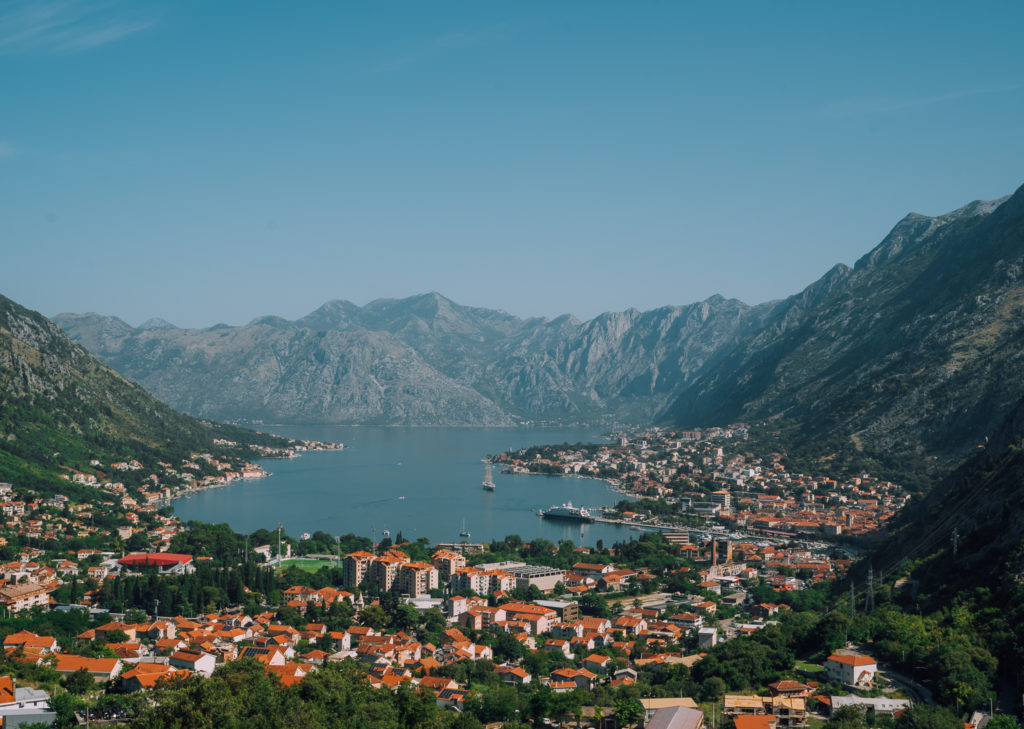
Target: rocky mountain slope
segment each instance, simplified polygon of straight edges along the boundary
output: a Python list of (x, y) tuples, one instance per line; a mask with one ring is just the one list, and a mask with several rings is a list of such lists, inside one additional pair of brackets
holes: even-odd
[(911, 213), (879, 245), (851, 268), (839, 265), (807, 289), (775, 306), (759, 331), (735, 344), (714, 369), (698, 378), (666, 412), (666, 420), (700, 425), (738, 419), (786, 419), (798, 423), (805, 436), (850, 435), (855, 442), (879, 450), (920, 453), (953, 463), (976, 446), (1024, 395), (1024, 187), (1008, 199), (986, 203), (977, 202), (937, 219)]
[(0, 295), (0, 481), (13, 480), (20, 483), (51, 480), (66, 467), (86, 468), (93, 457), (117, 460), (137, 459), (146, 464), (187, 454), (191, 449), (220, 454), (225, 449), (213, 443), (215, 438), (230, 438), (247, 442), (283, 445), (285, 440), (228, 427), (206, 424), (176, 412), (112, 370), (71, 340), (52, 321)]

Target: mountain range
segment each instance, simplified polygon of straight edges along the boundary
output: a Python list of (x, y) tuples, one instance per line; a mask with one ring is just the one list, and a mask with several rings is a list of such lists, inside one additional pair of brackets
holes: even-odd
[(1005, 199), (972, 203), (941, 217), (908, 214), (875, 248), (850, 267), (840, 264), (793, 297), (754, 306), (716, 296), (691, 305), (607, 313), (585, 322), (570, 317), (521, 319), (500, 311), (461, 306), (436, 293), (360, 305), (334, 300), (294, 322), (268, 315), (243, 326), (184, 330), (155, 319), (135, 329), (118, 318), (93, 314), (61, 314), (54, 321), (106, 363), (174, 407), (200, 417), (291, 422), (434, 425), (507, 425), (525, 422), (659, 422), (690, 427), (744, 420), (796, 423), (804, 436), (849, 438), (856, 447), (912, 453), (950, 464), (976, 447), (1024, 394), (1021, 342), (1024, 324), (1024, 187)]

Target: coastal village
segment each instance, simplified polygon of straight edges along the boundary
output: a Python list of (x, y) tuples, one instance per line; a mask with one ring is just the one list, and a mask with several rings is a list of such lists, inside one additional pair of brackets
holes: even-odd
[(670, 528), (701, 523), (757, 534), (780, 537), (863, 537), (878, 533), (912, 497), (900, 486), (865, 473), (842, 481), (818, 475), (787, 472), (780, 452), (753, 456), (744, 452), (748, 425), (738, 424), (727, 427), (685, 431), (650, 430), (634, 435), (620, 435), (614, 445), (549, 446), (499, 454), (494, 460), (509, 474), (549, 474), (607, 479), (618, 492), (637, 499), (659, 500), (670, 508), (654, 512), (634, 507), (621, 508), (608, 513), (615, 521), (657, 528)]
[[(292, 549), (254, 544), (252, 558), (268, 560), (264, 569), (292, 582), (274, 601), (268, 593), (247, 609), (237, 604), (186, 617), (137, 608), (115, 614), (102, 604), (103, 583), (139, 575), (171, 580), (214, 565), (212, 556), (168, 551), (186, 528), (161, 502), (184, 492), (267, 475), (252, 461), (222, 460), (203, 453), (148, 474), (137, 461), (91, 464), (94, 472), (70, 471), (66, 480), (97, 492), (93, 502), (28, 493), (14, 484), (0, 484), (0, 505), (5, 515), (0, 547), (8, 551), (0, 600), (7, 616), (41, 615), (50, 610), (85, 612), (93, 626), (75, 635), (59, 637), (11, 628), (4, 637), (5, 665), (34, 666), (43, 672), (0, 678), (0, 713), (7, 727), (19, 720), (52, 721), (45, 675), (69, 691), (69, 676), (89, 680), (86, 691), (122, 696), (150, 690), (162, 680), (211, 675), (218, 665), (253, 658), (283, 686), (294, 685), (325, 665), (350, 661), (366, 667), (365, 681), (385, 692), (404, 686), (432, 694), (437, 706), (463, 713), (479, 693), (478, 667), (520, 692), (544, 691), (550, 715), (529, 717), (537, 727), (575, 712), (585, 726), (645, 725), (701, 729), (709, 704), (741, 729), (774, 729), (820, 723), (832, 707), (854, 703), (881, 713), (899, 711), (912, 703), (902, 692), (879, 694), (878, 663), (862, 651), (840, 650), (814, 665), (787, 666), (762, 695), (728, 694), (674, 698), (631, 691), (631, 686), (658, 684), (659, 673), (694, 669), (716, 646), (776, 627), (798, 596), (844, 574), (851, 561), (843, 551), (790, 538), (870, 534), (892, 517), (908, 497), (896, 486), (865, 475), (847, 482), (787, 473), (776, 454), (747, 459), (726, 445), (741, 442), (744, 427), (697, 432), (652, 432), (621, 438), (617, 445), (532, 449), (494, 459), (514, 473), (555, 471), (611, 479), (622, 493), (671, 505), (671, 515), (622, 508), (610, 515), (656, 531), (610, 549), (561, 544), (515, 545), (523, 559), (510, 559), (500, 544), (379, 543), (342, 555), (315, 555), (322, 564), (315, 581), (285, 568)], [(264, 449), (263, 456), (288, 457), (306, 450), (340, 447), (306, 442), (289, 449)], [(49, 546), (70, 537), (99, 545), (62, 554)], [(640, 714), (612, 709), (627, 700)]]

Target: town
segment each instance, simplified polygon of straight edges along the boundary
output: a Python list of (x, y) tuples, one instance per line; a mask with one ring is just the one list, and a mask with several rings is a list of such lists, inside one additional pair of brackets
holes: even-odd
[[(0, 706), (4, 722), (67, 721), (69, 716), (131, 720), (147, 711), (137, 698), (191, 676), (211, 677), (220, 665), (257, 665), (283, 689), (338, 666), (361, 666), (361, 679), (376, 690), (428, 692), (437, 710), (493, 724), (553, 725), (574, 717), (579, 725), (611, 727), (642, 725), (700, 728), (714, 712), (741, 729), (817, 726), (839, 707), (856, 706), (883, 717), (906, 709), (929, 696), (891, 672), (886, 674), (863, 648), (833, 635), (804, 636), (811, 649), (798, 659), (788, 651), (739, 678), (720, 657), (730, 644), (760, 651), (814, 610), (824, 611), (830, 586), (850, 567), (849, 551), (822, 539), (869, 535), (889, 520), (908, 497), (897, 486), (864, 475), (847, 482), (786, 472), (777, 454), (739, 456), (744, 427), (697, 432), (651, 432), (618, 439), (618, 444), (529, 449), (494, 459), (514, 472), (553, 472), (605, 477), (631, 498), (607, 516), (639, 526), (639, 539), (596, 548), (513, 537), (492, 544), (371, 541), (356, 536), (303, 535), (304, 541), (260, 530), (261, 542), (184, 526), (162, 502), (184, 491), (267, 475), (256, 463), (201, 453), (151, 474), (136, 461), (91, 464), (95, 472), (118, 473), (118, 482), (78, 470), (65, 474), (91, 500), (33, 494), (12, 484), (0, 484), (4, 523), (1, 601), (8, 619), (3, 625), (7, 698)], [(312, 443), (286, 449), (261, 449), (257, 455), (283, 457), (335, 445)]]
[(633, 504), (624, 502), (607, 516), (617, 522), (662, 529), (700, 524), (789, 539), (799, 537), (860, 537), (876, 535), (912, 497), (907, 491), (895, 484), (864, 473), (842, 481), (827, 476), (787, 472), (781, 453), (748, 454), (745, 447), (748, 428), (744, 423), (721, 428), (681, 431), (650, 429), (617, 437), (617, 444), (536, 447), (498, 455), (493, 459), (509, 473), (584, 476), (608, 480), (616, 490), (639, 501)]

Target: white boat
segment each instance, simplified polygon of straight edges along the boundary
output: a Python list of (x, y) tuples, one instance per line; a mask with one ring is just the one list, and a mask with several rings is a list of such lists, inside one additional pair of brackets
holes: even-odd
[(464, 518), (462, 522), (462, 527), (459, 536), (462, 537), (469, 538), (471, 535), (469, 531), (467, 530)]
[(557, 506), (553, 506), (540, 514), (545, 518), (569, 520), (574, 521), (581, 521), (589, 523), (594, 522), (594, 518), (586, 508), (573, 506), (571, 502)]
[(496, 487), (492, 474), (492, 466), (489, 461), (485, 463), (485, 474), (482, 483), (482, 488), (490, 491), (494, 491)]

